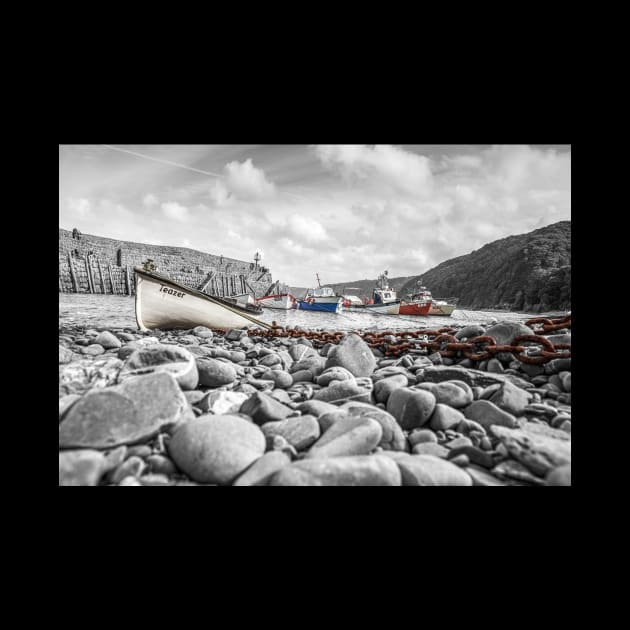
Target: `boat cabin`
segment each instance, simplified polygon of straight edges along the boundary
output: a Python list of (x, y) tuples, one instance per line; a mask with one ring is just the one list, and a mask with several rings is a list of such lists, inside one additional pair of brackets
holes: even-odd
[(396, 291), (390, 288), (388, 284), (387, 271), (386, 271), (378, 277), (376, 286), (373, 291), (373, 304), (384, 304), (397, 301), (397, 296)]
[(331, 287), (322, 287), (314, 289), (309, 289), (307, 293), (308, 296), (319, 297), (335, 297), (335, 293)]

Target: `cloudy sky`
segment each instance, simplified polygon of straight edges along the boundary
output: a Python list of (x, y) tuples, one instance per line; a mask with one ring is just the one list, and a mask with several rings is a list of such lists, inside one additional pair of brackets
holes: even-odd
[(181, 246), (250, 261), (258, 250), (274, 278), (295, 286), (312, 286), (317, 272), (324, 284), (375, 277), (387, 269), (391, 277), (420, 274), (445, 260), (472, 251), (493, 240), (571, 218), (571, 151), (569, 145), (60, 145), (59, 198), (60, 227), (112, 238), (157, 244)]

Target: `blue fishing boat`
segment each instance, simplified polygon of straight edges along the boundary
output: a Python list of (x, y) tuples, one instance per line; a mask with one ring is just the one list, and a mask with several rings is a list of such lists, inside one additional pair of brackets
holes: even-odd
[(340, 313), (343, 308), (343, 296), (335, 294), (331, 287), (322, 287), (319, 281), (319, 276), (317, 275), (319, 287), (315, 289), (308, 289), (304, 298), (298, 299), (298, 309), (303, 310), (331, 312), (334, 313)]

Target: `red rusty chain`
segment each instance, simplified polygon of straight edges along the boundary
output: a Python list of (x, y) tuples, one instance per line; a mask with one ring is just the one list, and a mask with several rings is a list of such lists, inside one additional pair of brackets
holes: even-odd
[[(524, 341), (536, 343), (545, 347), (549, 352), (554, 353), (554, 345), (545, 338), (538, 335), (521, 335), (516, 337), (512, 340), (513, 344), (519, 341)], [(542, 355), (534, 357), (525, 354), (524, 349), (523, 352), (515, 353), (515, 358), (522, 362), (535, 365), (545, 363), (549, 361), (549, 357)]]
[[(490, 336), (478, 336), (469, 340), (470, 349), (464, 351), (464, 355), (469, 359), (481, 361), (489, 358), (493, 355), (486, 349), (490, 346), (496, 346), (496, 340)], [(486, 348), (485, 351), (478, 353), (471, 351), (474, 347), (485, 343)]]
[[(510, 352), (521, 362), (532, 364), (541, 364), (556, 358), (567, 358), (571, 357), (570, 344), (555, 344), (537, 334), (514, 337), (511, 345), (504, 344), (498, 345), (492, 336), (479, 336), (464, 342), (459, 342), (452, 333), (457, 330), (452, 327), (444, 327), (437, 330), (424, 328), (414, 331), (373, 331), (365, 332), (355, 331), (370, 347), (382, 350), (386, 356), (398, 356), (409, 350), (424, 348), (437, 352), (442, 356), (450, 358), (461, 352), (468, 358), (478, 361), (485, 360), (501, 352)], [(328, 343), (338, 344), (346, 333), (341, 331), (308, 331), (292, 329), (288, 330), (278, 325), (273, 321), (271, 330), (253, 329), (248, 331), (248, 335), (266, 338), (287, 337), (295, 338), (300, 337), (308, 339), (318, 348)], [(532, 327), (537, 324), (543, 325), (533, 332), (546, 332), (571, 327), (571, 315), (553, 320), (542, 317), (527, 320), (526, 325)], [(526, 346), (518, 345), (518, 340), (542, 345), (539, 356), (526, 355)], [(385, 337), (395, 338), (393, 342)]]

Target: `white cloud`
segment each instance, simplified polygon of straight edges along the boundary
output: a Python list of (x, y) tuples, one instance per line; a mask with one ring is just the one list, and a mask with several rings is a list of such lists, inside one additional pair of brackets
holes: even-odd
[(309, 245), (314, 245), (326, 242), (329, 238), (326, 231), (319, 222), (306, 216), (302, 216), (297, 214), (291, 214), (287, 220), (287, 230), (290, 236)]
[(165, 216), (171, 219), (178, 221), (186, 221), (188, 218), (188, 208), (176, 202), (167, 202), (161, 204), (161, 208)]
[(266, 199), (274, 196), (276, 191), (275, 186), (272, 182), (268, 181), (263, 170), (254, 166), (251, 159), (248, 159), (243, 162), (234, 161), (229, 163), (225, 166), (227, 189), (239, 198), (245, 200)]
[[(386, 268), (394, 276), (419, 274), (446, 260), (472, 251), (491, 241), (571, 217), (571, 154), (566, 151), (543, 150), (528, 146), (497, 146), (485, 149), (466, 147), (464, 156), (453, 150), (418, 155), (403, 147), (346, 145), (339, 147), (302, 148), (303, 162), (297, 175), (293, 171), (295, 149), (278, 149), (275, 159), (269, 147), (239, 153), (235, 148), (221, 148), (203, 164), (211, 171), (223, 171), (226, 177), (210, 179), (191, 174), (171, 179), (162, 177), (146, 178), (144, 163), (127, 178), (128, 165), (112, 177), (100, 174), (89, 187), (80, 163), (69, 180), (60, 181), (60, 227), (113, 238), (193, 247), (205, 251), (252, 262), (255, 251), (265, 252), (264, 264), (276, 279), (298, 286), (315, 283), (315, 272), (319, 272), (323, 282), (340, 282), (376, 276)], [(279, 194), (261, 166), (301, 193), (301, 199)]]
[(399, 192), (415, 195), (425, 195), (430, 192), (433, 178), (428, 158), (390, 145), (376, 145), (372, 147), (361, 145), (320, 145), (315, 148), (317, 155), (325, 167), (351, 180), (367, 180), (374, 184), (382, 184)]
[(144, 206), (148, 207), (152, 207), (157, 205), (159, 202), (158, 198), (153, 194), (151, 193), (147, 193), (143, 198), (143, 202)]
[(77, 199), (72, 198), (68, 200), (68, 208), (73, 215), (78, 218), (83, 218), (88, 217), (91, 213), (91, 205), (89, 200), (85, 198), (81, 198)]
[(227, 205), (234, 201), (234, 196), (231, 195), (223, 181), (216, 179), (210, 188), (209, 196), (214, 205), (219, 207)]

